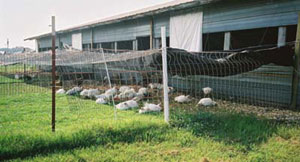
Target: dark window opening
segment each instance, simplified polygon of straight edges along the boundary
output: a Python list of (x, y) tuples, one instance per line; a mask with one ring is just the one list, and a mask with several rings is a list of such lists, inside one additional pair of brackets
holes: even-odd
[(235, 31), (231, 32), (231, 49), (239, 49), (249, 47), (261, 46), (266, 45), (275, 46), (277, 45), (278, 37), (278, 27), (272, 27), (270, 28), (263, 28), (257, 29), (245, 30)]
[(93, 43), (93, 49), (100, 49), (101, 45), (101, 43)]
[(121, 42), (117, 42), (117, 49), (120, 50), (133, 50), (133, 41), (119, 41)]
[(292, 26), (287, 26), (286, 41), (287, 42), (292, 42), (296, 41), (297, 26), (298, 25), (290, 25)]
[(150, 36), (145, 36), (147, 37), (139, 37), (137, 38), (138, 44), (138, 50), (149, 50), (150, 48)]
[(82, 47), (83, 51), (86, 51), (91, 50), (91, 44), (83, 44)]
[[(52, 47), (47, 47), (43, 48), (39, 48), (39, 52), (49, 51), (52, 50)], [(55, 49), (58, 49), (58, 47), (57, 45)]]
[(218, 51), (223, 50), (224, 46), (224, 34), (223, 32), (221, 33), (213, 33), (203, 34), (203, 51)]
[[(156, 48), (161, 48), (162, 46), (161, 38), (156, 38), (154, 42), (154, 43), (158, 43), (156, 44), (155, 45)], [(166, 37), (166, 46), (169, 47), (170, 47), (170, 38), (168, 37)]]
[(114, 42), (104, 42), (106, 43), (101, 43), (103, 49), (115, 49), (114, 44)]

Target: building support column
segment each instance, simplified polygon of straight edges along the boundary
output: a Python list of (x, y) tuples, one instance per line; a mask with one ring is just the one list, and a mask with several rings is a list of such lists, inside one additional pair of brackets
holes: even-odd
[(93, 28), (91, 28), (91, 41), (90, 50), (92, 51), (94, 49), (93, 44), (93, 37), (94, 33), (93, 32)]
[(114, 49), (116, 53), (118, 49), (117, 42), (114, 42)]
[(231, 42), (231, 33), (229, 32), (225, 32), (224, 39), (224, 49), (223, 47), (224, 51), (230, 50)]
[(138, 50), (138, 40), (133, 40), (133, 50), (136, 51)]
[(286, 44), (286, 27), (279, 27), (278, 30), (278, 41), (277, 46), (279, 47), (287, 45)]
[(153, 22), (153, 18), (151, 18), (150, 21), (150, 49), (153, 49), (154, 45), (153, 47), (153, 30), (154, 32), (153, 26), (154, 28)]

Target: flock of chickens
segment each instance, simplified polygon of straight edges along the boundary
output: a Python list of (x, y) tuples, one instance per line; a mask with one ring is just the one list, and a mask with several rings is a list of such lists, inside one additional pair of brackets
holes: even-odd
[[(115, 87), (107, 89), (102, 95), (98, 89), (83, 89), (80, 87), (75, 87), (67, 91), (60, 89), (55, 93), (59, 94), (74, 95), (80, 95), (80, 97), (90, 99), (95, 99), (97, 104), (108, 104), (111, 100), (118, 101), (122, 101), (127, 100), (116, 105), (117, 110), (127, 110), (140, 107), (139, 106), (138, 102), (148, 98), (155, 89), (159, 91), (163, 89), (163, 85), (158, 83), (150, 83), (147, 88), (143, 87), (139, 88), (137, 93), (135, 89), (128, 86), (121, 86), (119, 89)], [(162, 109), (161, 104), (155, 104), (146, 102), (143, 107), (139, 111), (140, 115), (141, 114), (152, 112), (160, 112)], [(206, 106), (215, 106), (217, 103), (210, 98), (207, 97), (200, 100), (197, 105)], [(184, 95), (179, 96), (175, 97), (175, 102), (182, 103), (188, 103), (192, 101), (192, 97)], [(212, 88), (207, 87), (202, 89), (204, 96), (209, 96), (212, 92)], [(168, 93), (174, 93), (174, 88), (169, 86)]]

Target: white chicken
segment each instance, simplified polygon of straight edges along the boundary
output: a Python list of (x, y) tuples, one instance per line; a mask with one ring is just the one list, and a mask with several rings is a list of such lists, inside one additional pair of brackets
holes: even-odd
[(204, 106), (215, 106), (216, 104), (217, 103), (210, 98), (202, 98), (197, 105)]
[(191, 101), (190, 97), (189, 99), (190, 96), (181, 95), (176, 97), (175, 96), (175, 101), (179, 103), (186, 103)]
[(87, 97), (92, 98), (96, 97), (95, 96), (100, 94), (100, 91), (97, 89), (89, 89), (88, 92)]
[(144, 99), (145, 95), (144, 97), (144, 94), (140, 93), (136, 93), (136, 96), (132, 99), (135, 101), (142, 101), (140, 100)]
[(172, 87), (168, 87), (168, 94), (169, 94), (174, 92), (174, 88)]
[(114, 87), (105, 91), (105, 95), (109, 98), (110, 98), (114, 97), (117, 93), (117, 89)]
[(206, 87), (202, 89), (203, 92), (205, 96), (206, 96), (212, 93), (213, 89), (209, 87)]
[(80, 96), (84, 97), (85, 98), (89, 97), (88, 96), (88, 94), (89, 90), (85, 89), (84, 90), (80, 92)]
[(71, 89), (66, 92), (67, 95), (74, 95), (79, 93), (82, 89), (79, 87), (75, 87)]
[(131, 100), (124, 102), (120, 103), (117, 105), (116, 106), (117, 109), (120, 110), (128, 110), (129, 109), (138, 107), (138, 103), (137, 102), (133, 100)]
[(96, 104), (107, 104), (107, 101), (103, 98), (99, 98), (96, 100)]
[(152, 104), (146, 103), (145, 102), (144, 107), (142, 107), (139, 111), (140, 114), (151, 112), (158, 112), (162, 110), (161, 106), (160, 105), (162, 104), (155, 105), (157, 104)]
[(128, 86), (121, 86), (119, 89), (120, 92), (123, 93), (127, 90), (128, 90), (132, 89)]
[(64, 89), (60, 89), (56, 91), (56, 94), (65, 94), (65, 90)]
[(158, 83), (150, 83), (148, 86), (152, 89), (156, 89), (160, 90), (163, 89), (163, 85)]
[(105, 93), (98, 95), (95, 96), (96, 99), (102, 98), (103, 99), (107, 99), (107, 95), (106, 97)]
[(138, 90), (138, 94), (143, 94), (144, 96), (148, 95), (148, 89), (143, 87)]
[(134, 89), (133, 88), (126, 90), (122, 93), (121, 93), (116, 97), (121, 100), (126, 99), (131, 99), (135, 97), (136, 95), (136, 93)]

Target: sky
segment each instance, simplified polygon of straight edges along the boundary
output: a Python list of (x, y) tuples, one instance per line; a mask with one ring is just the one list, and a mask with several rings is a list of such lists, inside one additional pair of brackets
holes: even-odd
[(10, 48), (18, 46), (30, 47), (30, 48), (34, 49), (35, 45), (34, 41), (24, 41), (25, 38), (51, 32), (51, 17), (52, 15), (56, 17), (56, 30), (60, 30), (66, 28), (97, 20), (119, 14), (128, 12), (162, 3), (168, 2), (173, 0), (0, 0), (0, 48), (6, 47), (7, 38), (9, 40)]

